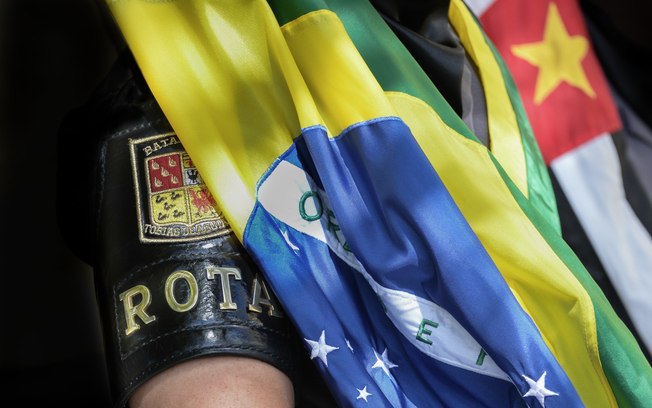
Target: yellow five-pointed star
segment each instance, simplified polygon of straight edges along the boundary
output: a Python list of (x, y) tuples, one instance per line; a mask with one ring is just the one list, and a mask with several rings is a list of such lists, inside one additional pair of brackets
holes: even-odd
[(540, 105), (552, 91), (564, 81), (578, 88), (591, 98), (596, 96), (586, 76), (581, 64), (589, 49), (589, 44), (585, 37), (579, 35), (569, 36), (555, 4), (550, 2), (546, 19), (543, 41), (512, 46), (511, 50), (514, 55), (525, 60), (539, 68), (534, 99), (535, 104)]

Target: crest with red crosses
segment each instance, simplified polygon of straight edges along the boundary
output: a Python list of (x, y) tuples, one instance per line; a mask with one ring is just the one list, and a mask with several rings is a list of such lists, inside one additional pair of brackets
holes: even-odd
[(130, 141), (136, 196), (138, 207), (138, 218), (140, 237), (143, 242), (166, 242), (192, 241), (225, 234), (230, 232), (228, 225), (221, 214), (211, 193), (203, 182), (197, 169), (175, 134), (171, 133)]

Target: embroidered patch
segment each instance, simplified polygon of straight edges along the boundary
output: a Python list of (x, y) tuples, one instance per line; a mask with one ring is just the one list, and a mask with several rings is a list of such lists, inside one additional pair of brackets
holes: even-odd
[(138, 212), (139, 233), (141, 242), (178, 242), (198, 240), (230, 233), (230, 229), (220, 210), (216, 207), (216, 203), (189, 156), (174, 133), (169, 133), (130, 141), (131, 161), (133, 172)]

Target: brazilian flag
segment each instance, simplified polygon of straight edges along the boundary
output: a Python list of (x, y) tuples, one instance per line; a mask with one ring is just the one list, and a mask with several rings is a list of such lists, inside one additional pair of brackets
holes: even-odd
[(642, 406), (652, 399), (652, 371), (634, 340), (560, 235), (549, 180), (503, 65), (462, 0), (451, 0), (449, 20), (479, 69), (486, 96), (491, 146), (485, 147), (457, 116), (367, 0), (306, 1), (112, 0), (110, 8), (156, 98), (237, 235), (257, 261), (304, 340), (306, 348), (342, 407), (366, 403), (376, 406), (464, 406), (563, 407)]

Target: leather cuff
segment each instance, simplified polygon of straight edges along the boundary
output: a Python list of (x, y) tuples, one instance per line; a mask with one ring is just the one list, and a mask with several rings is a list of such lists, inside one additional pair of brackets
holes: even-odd
[(239, 355), (262, 360), (293, 376), (296, 335), (258, 269), (229, 228), (196, 169), (139, 76), (123, 61), (110, 76), (111, 83), (102, 85), (94, 102), (67, 118), (60, 134), (59, 200), (59, 220), (64, 237), (75, 252), (93, 266), (112, 390), (116, 406), (124, 407), (134, 389), (158, 372), (187, 359), (208, 355)]

